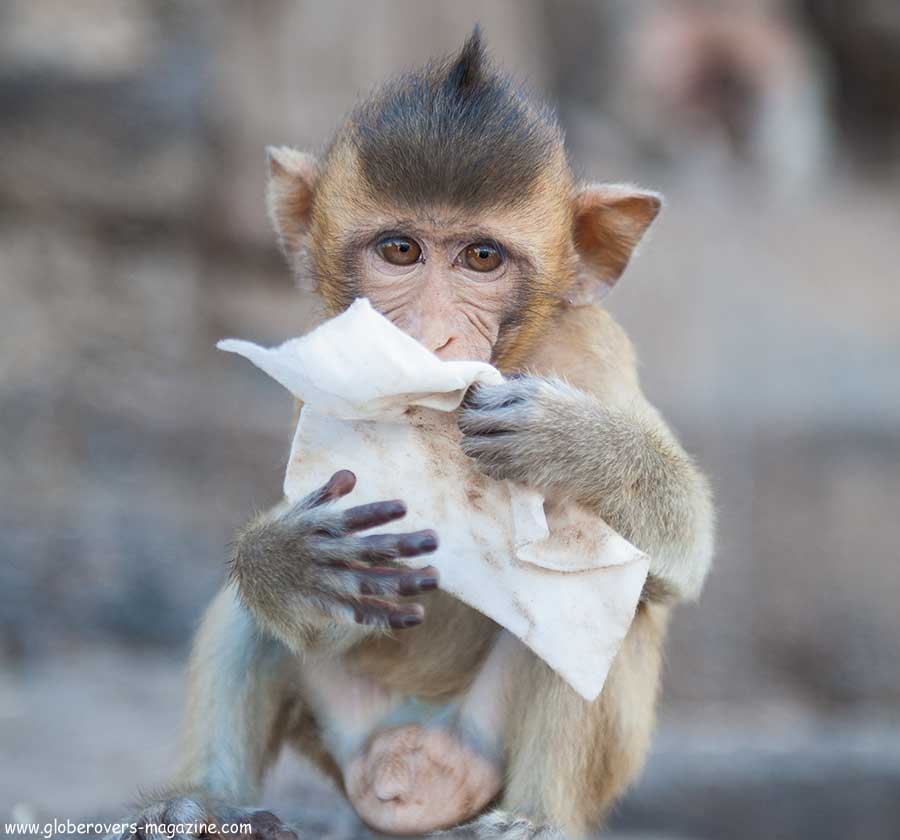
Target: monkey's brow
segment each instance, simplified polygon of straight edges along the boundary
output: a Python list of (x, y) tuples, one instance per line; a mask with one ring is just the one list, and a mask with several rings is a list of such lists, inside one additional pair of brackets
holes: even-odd
[[(360, 246), (381, 238), (393, 235), (429, 238), (429, 231), (422, 224), (422, 219), (417, 221), (409, 218), (395, 218), (377, 225), (368, 225), (362, 226), (353, 232), (347, 240), (347, 244), (351, 246)], [(427, 216), (426, 221), (432, 230), (444, 226), (448, 226), (446, 222), (442, 225)]]

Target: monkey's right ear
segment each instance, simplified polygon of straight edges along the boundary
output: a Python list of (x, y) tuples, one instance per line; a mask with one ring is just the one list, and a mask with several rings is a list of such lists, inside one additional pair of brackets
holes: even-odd
[(268, 212), (279, 238), (279, 242), (288, 259), (293, 262), (302, 247), (304, 238), (309, 226), (317, 178), (317, 162), (314, 156), (291, 148), (269, 146), (267, 152), (270, 172), (267, 190), (267, 200)]

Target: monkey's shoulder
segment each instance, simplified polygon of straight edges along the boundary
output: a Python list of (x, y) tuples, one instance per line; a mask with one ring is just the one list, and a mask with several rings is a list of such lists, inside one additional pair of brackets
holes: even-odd
[(560, 376), (580, 389), (612, 399), (616, 398), (629, 399), (638, 389), (637, 362), (633, 344), (624, 330), (607, 310), (598, 305), (564, 307), (558, 311), (549, 328), (536, 346), (528, 365), (529, 370), (537, 374)]

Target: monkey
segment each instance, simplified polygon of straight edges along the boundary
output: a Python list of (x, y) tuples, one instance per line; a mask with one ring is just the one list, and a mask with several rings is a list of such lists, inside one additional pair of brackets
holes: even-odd
[[(336, 315), (360, 296), (440, 358), (490, 361), (508, 377), (500, 384), (472, 388), (457, 415), (462, 450), (485, 475), (538, 488), (549, 504), (578, 504), (593, 512), (650, 557), (650, 571), (636, 613), (597, 700), (588, 703), (523, 645), (510, 642), (491, 620), (441, 591), (435, 568), (420, 564), (438, 547), (440, 523), (421, 531), (364, 533), (403, 520), (404, 502), (389, 500), (338, 510), (333, 503), (354, 490), (353, 473), (340, 471), (300, 502), (282, 501), (242, 529), (230, 560), (230, 577), (205, 614), (191, 656), (187, 718), (180, 768), (172, 785), (142, 805), (137, 825), (248, 818), (257, 837), (288, 836), (289, 829), (272, 815), (252, 809), (264, 776), (285, 744), (301, 750), (353, 800), (353, 750), (360, 761), (377, 763), (382, 738), (402, 757), (404, 731), (414, 752), (423, 737), (445, 738), (449, 749), (464, 752), (461, 784), (485, 770), (487, 800), (464, 796), (458, 820), (436, 826), (430, 815), (441, 803), (416, 797), (432, 789), (429, 775), (398, 806), (420, 819), (421, 835), (436, 827), (479, 840), (576, 839), (597, 828), (642, 767), (653, 728), (663, 643), (672, 607), (699, 595), (712, 558), (714, 515), (709, 482), (641, 391), (633, 345), (599, 300), (615, 285), (663, 204), (659, 194), (628, 185), (581, 183), (568, 164), (562, 131), (553, 112), (503, 74), (489, 59), (477, 28), (458, 54), (387, 82), (354, 108), (320, 158), (285, 147), (271, 148), (267, 207), (292, 273), (318, 293), (326, 316)], [(498, 745), (471, 743), (461, 722), (473, 708)], [(395, 833), (416, 834), (416, 823), (404, 823)], [(406, 718), (392, 726), (389, 714), (399, 708)], [(397, 805), (389, 789), (381, 806)]]

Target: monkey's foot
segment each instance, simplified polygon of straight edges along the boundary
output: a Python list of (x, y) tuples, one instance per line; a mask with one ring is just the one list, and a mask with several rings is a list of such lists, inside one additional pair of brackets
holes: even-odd
[(493, 811), (482, 816), (473, 822), (449, 832), (443, 832), (435, 836), (447, 840), (566, 840), (563, 831), (549, 824), (536, 825), (529, 820), (503, 811)]
[(110, 835), (105, 840), (145, 840), (149, 838), (164, 837), (168, 840), (191, 840), (195, 838), (232, 837), (244, 840), (297, 840), (297, 835), (269, 811), (205, 802), (184, 795), (149, 803), (134, 817), (123, 820), (126, 829), (120, 836)]
[(379, 733), (359, 755), (352, 759), (344, 774), (348, 798), (362, 820), (374, 830), (397, 835), (416, 835), (456, 825), (479, 813), (500, 791), (502, 780), (501, 770), (493, 761), (466, 745), (452, 731), (408, 725)]

